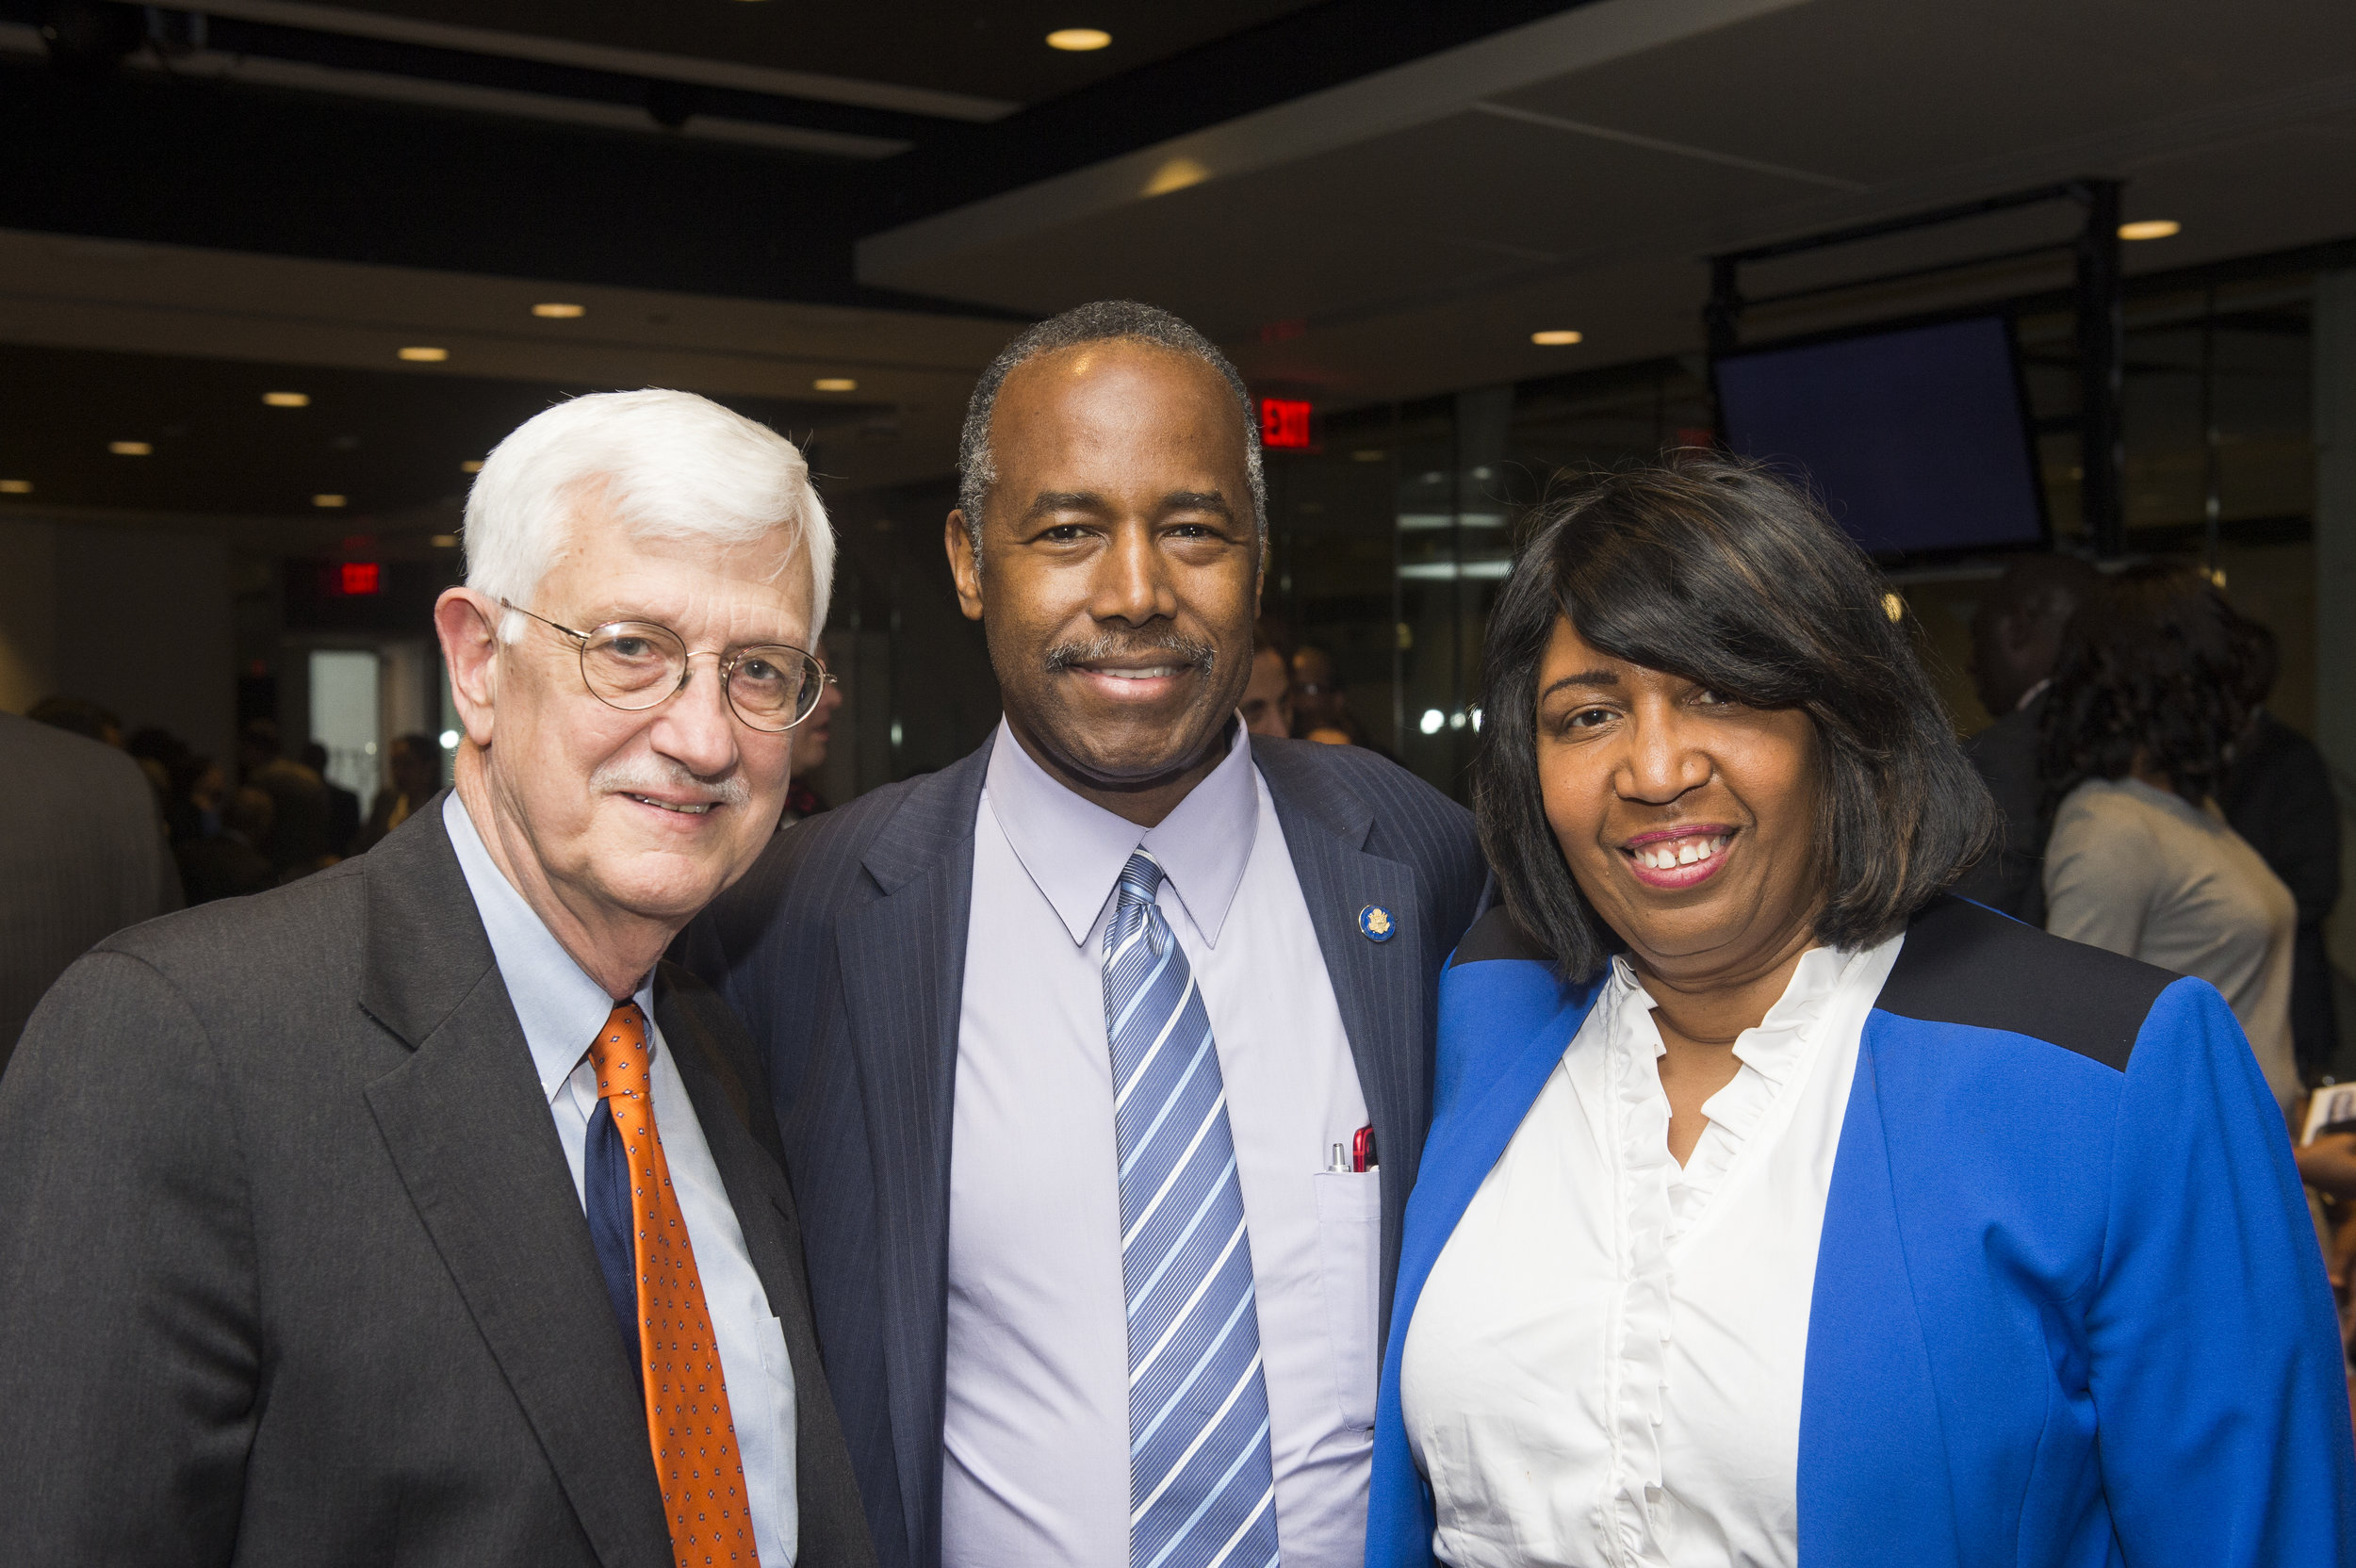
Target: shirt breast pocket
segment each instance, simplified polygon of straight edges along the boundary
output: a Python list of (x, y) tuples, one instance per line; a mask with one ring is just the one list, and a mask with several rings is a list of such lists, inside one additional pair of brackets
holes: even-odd
[(1345, 1426), (1370, 1429), (1375, 1419), (1381, 1192), (1379, 1172), (1325, 1172), (1315, 1173), (1319, 1255), (1339, 1413)]

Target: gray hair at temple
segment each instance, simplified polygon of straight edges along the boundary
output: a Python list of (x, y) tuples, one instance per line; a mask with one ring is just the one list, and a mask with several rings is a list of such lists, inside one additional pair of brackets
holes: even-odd
[(1203, 362), (1220, 374), (1235, 396), (1245, 441), (1246, 466), (1257, 538), (1265, 550), (1267, 536), (1267, 500), (1259, 425), (1249, 389), (1234, 366), (1204, 335), (1173, 314), (1135, 301), (1112, 300), (1082, 304), (1029, 328), (1010, 343), (985, 369), (970, 400), (960, 442), (958, 499), (977, 564), (980, 561), (983, 509), (998, 478), (989, 439), (996, 400), (1008, 374), (1034, 358), (1092, 342), (1127, 341), (1151, 344)]

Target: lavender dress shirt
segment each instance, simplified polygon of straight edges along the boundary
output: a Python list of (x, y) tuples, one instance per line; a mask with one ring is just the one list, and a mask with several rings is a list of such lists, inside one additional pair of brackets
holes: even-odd
[(949, 1231), (943, 1568), (1117, 1568), (1128, 1559), (1128, 1369), (1111, 1072), (1103, 1010), (1101, 937), (1121, 866), (1141, 843), (1168, 873), (1158, 899), (1209, 1006), (1247, 1210), (1269, 1412), (1280, 1547), (1286, 1568), (1357, 1568), (1363, 1558), (1377, 1360), (1378, 1176), (1331, 1172), (1331, 1151), (1369, 1120), (1312, 920), (1267, 788), (1235, 728), (1226, 759), (1155, 828), (1143, 830), (1062, 788), (1032, 760), (1002, 722), (978, 810), (955, 1095)]

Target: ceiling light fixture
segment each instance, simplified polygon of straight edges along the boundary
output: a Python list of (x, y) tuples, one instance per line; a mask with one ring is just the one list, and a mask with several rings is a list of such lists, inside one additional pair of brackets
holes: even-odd
[(460, 466), (462, 472), (472, 474), (479, 473), (483, 469), (484, 465), (483, 460), (465, 460)]
[(823, 377), (813, 381), (812, 389), (823, 392), (849, 392), (857, 390), (858, 384), (855, 379), (844, 377)]
[(1576, 330), (1562, 329), (1551, 329), (1532, 332), (1530, 342), (1538, 346), (1570, 346), (1583, 342), (1583, 333)]
[(582, 318), (585, 314), (585, 306), (578, 303), (550, 302), (536, 303), (532, 307), (532, 313), (538, 318), (555, 319), (567, 319)]
[(449, 549), (457, 547), (460, 542), (459, 536), (455, 534), (444, 533), (431, 536), (430, 543), (435, 548)]
[(2117, 231), (2120, 239), (2131, 241), (2153, 240), (2174, 237), (2182, 231), (2182, 223), (2172, 220), (2148, 220), (2122, 223)]
[(9, 494), (20, 495), (32, 493), (33, 488), (32, 482), (20, 479), (0, 480), (0, 494)]
[(1168, 160), (1157, 168), (1140, 192), (1143, 197), (1158, 197), (1208, 181), (1213, 176), (1206, 166), (1195, 158), (1182, 156)]
[(308, 394), (291, 391), (271, 391), (262, 394), (262, 400), (268, 406), (281, 408), (301, 408), (308, 406), (311, 400)]
[(124, 456), (151, 456), (153, 449), (152, 445), (147, 441), (111, 441), (107, 447), (111, 454)]
[(401, 360), (418, 363), (437, 363), (445, 361), (450, 357), (450, 351), (442, 347), (412, 346), (400, 348), (397, 354)]
[(347, 497), (337, 494), (317, 494), (310, 498), (314, 507), (333, 509), (345, 507), (347, 503)]
[(1058, 29), (1047, 35), (1045, 41), (1050, 47), (1063, 52), (1090, 52), (1107, 47), (1112, 41), (1109, 33), (1098, 28), (1074, 27)]

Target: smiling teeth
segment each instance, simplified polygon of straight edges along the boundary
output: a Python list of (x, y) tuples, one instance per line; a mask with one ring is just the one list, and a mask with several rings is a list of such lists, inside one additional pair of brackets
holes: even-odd
[(1155, 666), (1139, 669), (1100, 669), (1095, 672), (1109, 678), (1135, 680), (1167, 678), (1177, 674), (1177, 668), (1170, 666)]
[(1728, 841), (1725, 834), (1707, 838), (1691, 838), (1642, 847), (1632, 852), (1637, 862), (1648, 869), (1666, 870), (1708, 860), (1723, 850)]
[(704, 814), (709, 812), (714, 803), (709, 802), (683, 805), (665, 802), (642, 795), (633, 794), (631, 798), (653, 807), (683, 814)]

